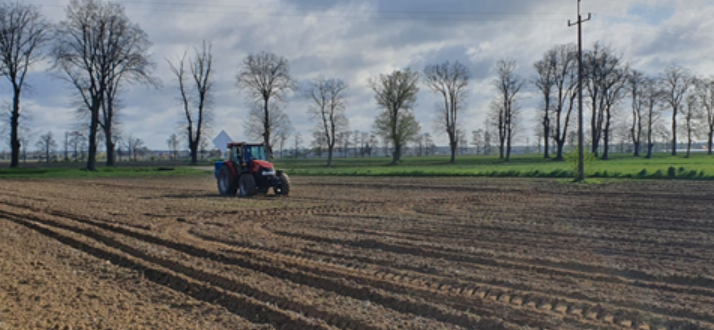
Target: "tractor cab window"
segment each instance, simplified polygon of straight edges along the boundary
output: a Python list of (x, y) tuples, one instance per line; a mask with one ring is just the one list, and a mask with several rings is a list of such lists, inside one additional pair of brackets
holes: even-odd
[(230, 150), (230, 160), (236, 162), (240, 160), (241, 158), (241, 148), (236, 146), (232, 146)]
[(256, 146), (245, 146), (245, 161), (248, 162), (254, 160), (266, 160), (265, 150), (263, 146), (262, 145), (258, 145)]

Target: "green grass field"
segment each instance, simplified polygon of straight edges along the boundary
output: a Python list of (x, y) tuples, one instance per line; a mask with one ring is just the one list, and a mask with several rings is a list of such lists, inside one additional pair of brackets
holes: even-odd
[[(515, 155), (507, 163), (496, 156), (458, 156), (456, 164), (449, 164), (449, 156), (406, 157), (396, 166), (390, 165), (392, 159), (387, 157), (343, 158), (336, 158), (330, 168), (326, 167), (326, 158), (275, 159), (276, 168), (286, 170), (290, 175), (319, 176), (451, 176), (530, 177), (570, 178), (574, 176), (573, 166), (570, 162), (545, 159), (540, 155)], [(623, 154), (614, 154), (609, 161), (595, 160), (586, 164), (586, 173), (589, 178), (640, 179), (671, 179), (714, 180), (714, 157), (699, 153), (690, 157), (655, 154), (652, 159), (638, 158)], [(160, 176), (183, 175), (200, 175), (212, 172), (180, 164), (173, 167), (144, 166), (107, 168), (99, 166), (96, 172), (85, 171), (79, 163), (75, 168), (36, 167), (13, 169), (0, 167), (0, 179), (35, 178), (70, 178)], [(201, 162), (204, 167), (212, 166), (212, 162)]]
[[(565, 161), (557, 162), (543, 158), (539, 155), (513, 156), (507, 163), (496, 156), (459, 156), (456, 164), (448, 164), (449, 158), (445, 156), (431, 157), (406, 157), (396, 166), (390, 165), (391, 158), (382, 157), (376, 158), (336, 158), (332, 168), (325, 167), (326, 159), (276, 159), (276, 168), (285, 169), (290, 175), (376, 176), (491, 176), (514, 177), (551, 177), (564, 178), (574, 176), (573, 164)], [(631, 155), (614, 154), (609, 161), (595, 160), (586, 165), (586, 172), (589, 177), (600, 178), (635, 178), (652, 179), (667, 178), (690, 179), (714, 179), (714, 157), (701, 154), (694, 154), (688, 159), (683, 156), (672, 156), (661, 154), (654, 155), (652, 159), (636, 158)]]

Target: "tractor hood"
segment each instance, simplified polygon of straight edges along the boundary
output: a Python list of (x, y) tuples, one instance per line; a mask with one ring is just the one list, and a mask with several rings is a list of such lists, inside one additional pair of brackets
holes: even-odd
[(250, 172), (253, 173), (259, 172), (261, 167), (262, 168), (272, 170), (273, 168), (273, 164), (267, 161), (257, 160), (252, 160), (251, 163), (250, 168)]

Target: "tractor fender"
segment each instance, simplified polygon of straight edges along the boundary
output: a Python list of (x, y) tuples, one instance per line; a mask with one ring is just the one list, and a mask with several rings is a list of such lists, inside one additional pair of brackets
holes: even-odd
[(224, 161), (222, 166), (226, 166), (231, 170), (231, 174), (232, 172), (234, 178), (238, 178), (238, 173), (237, 169), (235, 165), (232, 161)]

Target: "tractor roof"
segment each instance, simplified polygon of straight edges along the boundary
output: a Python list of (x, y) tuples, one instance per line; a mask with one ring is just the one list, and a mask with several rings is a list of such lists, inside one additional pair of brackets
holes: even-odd
[(265, 144), (263, 143), (258, 143), (240, 142), (232, 142), (228, 143), (228, 145), (229, 149), (231, 147), (238, 146), (238, 147), (246, 145), (251, 146), (261, 146)]

